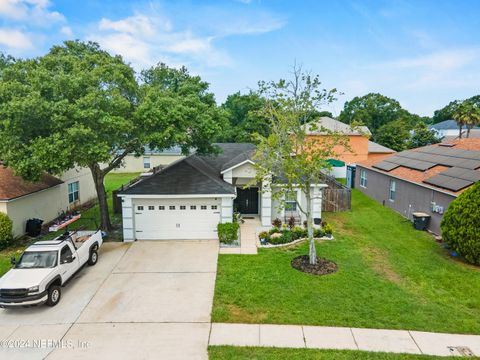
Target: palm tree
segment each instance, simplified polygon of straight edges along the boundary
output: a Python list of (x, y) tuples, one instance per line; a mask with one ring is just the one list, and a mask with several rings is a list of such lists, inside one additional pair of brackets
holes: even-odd
[(459, 138), (462, 138), (462, 132), (463, 126), (467, 126), (467, 139), (470, 134), (470, 130), (476, 125), (480, 124), (480, 107), (475, 103), (468, 101), (464, 101), (458, 105), (455, 110), (452, 116), (457, 123), (459, 127)]

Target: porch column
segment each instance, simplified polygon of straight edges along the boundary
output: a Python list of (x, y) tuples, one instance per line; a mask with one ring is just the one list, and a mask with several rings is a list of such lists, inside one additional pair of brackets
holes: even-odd
[(131, 242), (135, 240), (134, 236), (133, 215), (133, 210), (134, 212), (132, 198), (122, 197), (122, 218), (123, 234), (123, 238), (124, 242)]
[(262, 226), (271, 226), (272, 218), (272, 199), (270, 185), (268, 181), (263, 181), (262, 183), (261, 202), (261, 220)]
[[(321, 218), (322, 208), (322, 191), (320, 187), (314, 185), (312, 193), (313, 194), (312, 205), (312, 212), (313, 218)], [(320, 228), (320, 225), (314, 225), (315, 228)]]
[(228, 223), (233, 221), (233, 198), (227, 197), (223, 197), (221, 203), (221, 223)]

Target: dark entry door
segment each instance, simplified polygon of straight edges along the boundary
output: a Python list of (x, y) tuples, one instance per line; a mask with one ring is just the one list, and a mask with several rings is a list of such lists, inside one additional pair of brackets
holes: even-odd
[(254, 187), (245, 189), (237, 188), (237, 197), (234, 201), (234, 206), (237, 211), (243, 214), (258, 214), (258, 188)]

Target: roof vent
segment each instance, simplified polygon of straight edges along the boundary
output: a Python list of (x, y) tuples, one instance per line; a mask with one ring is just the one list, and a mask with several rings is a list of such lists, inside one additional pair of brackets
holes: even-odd
[(438, 146), (447, 147), (453, 147), (457, 144), (447, 143), (441, 143), (439, 144), (438, 145)]

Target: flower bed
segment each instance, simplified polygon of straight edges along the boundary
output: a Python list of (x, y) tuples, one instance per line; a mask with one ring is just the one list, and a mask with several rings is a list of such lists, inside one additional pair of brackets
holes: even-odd
[[(260, 243), (262, 247), (274, 247), (278, 246), (289, 245), (305, 240), (308, 236), (307, 229), (301, 227), (297, 227), (289, 228), (284, 226), (280, 228), (274, 227), (268, 231), (261, 232), (259, 235)], [(327, 233), (322, 229), (314, 229), (313, 237), (316, 239), (327, 240), (332, 239), (331, 232)]]

